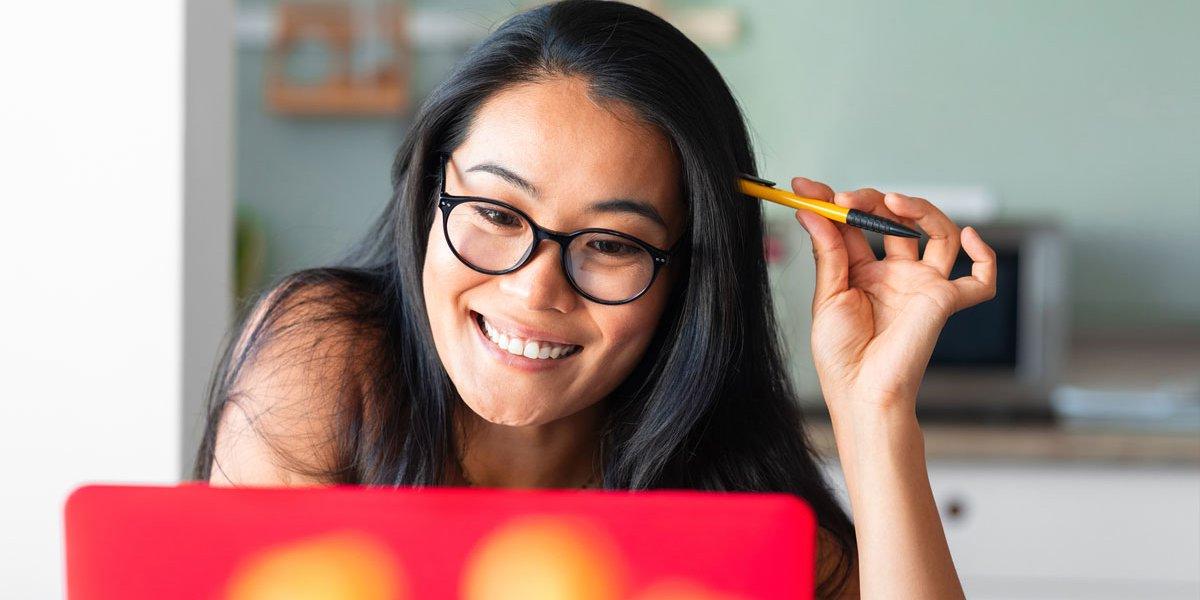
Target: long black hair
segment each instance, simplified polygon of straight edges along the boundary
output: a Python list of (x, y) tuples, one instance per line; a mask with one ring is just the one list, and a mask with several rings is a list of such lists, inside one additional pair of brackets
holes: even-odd
[(316, 474), (333, 483), (421, 487), (443, 484), (453, 445), (453, 408), (461, 401), (435, 350), (421, 287), (425, 250), (436, 209), (438, 155), (462, 144), (481, 102), (509, 85), (559, 76), (582, 77), (596, 100), (622, 102), (665, 135), (682, 165), (678, 180), (686, 202), (687, 226), (677, 280), (653, 339), (641, 361), (609, 397), (602, 435), (604, 488), (639, 490), (661, 488), (794, 493), (808, 502), (829, 539), (837, 542), (840, 566), (822, 586), (827, 594), (841, 586), (855, 559), (853, 526), (825, 481), (803, 429), (801, 412), (786, 372), (761, 243), (764, 234), (761, 203), (747, 201), (736, 191), (736, 174), (758, 172), (742, 114), (729, 88), (707, 56), (677, 29), (648, 11), (618, 2), (569, 0), (518, 13), (472, 49), (422, 104), (398, 152), (392, 170), (393, 197), (366, 236), (338, 265), (289, 274), (250, 305), (230, 339), (210, 388), (207, 424), (193, 475), (209, 480), (221, 414), (235, 391), (242, 367), (273, 340), (297, 331), (374, 331), (376, 343), (343, 345), (358, 354), (343, 364), (347, 382), (326, 443), (332, 465)]

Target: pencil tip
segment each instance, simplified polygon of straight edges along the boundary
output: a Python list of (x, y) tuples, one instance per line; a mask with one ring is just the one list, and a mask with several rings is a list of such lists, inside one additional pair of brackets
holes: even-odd
[(883, 220), (884, 226), (887, 228), (887, 232), (880, 232), (885, 234), (899, 236), (899, 238), (909, 238), (920, 239), (920, 233), (913, 229), (903, 226), (899, 223), (893, 221)]
[(908, 227), (891, 221), (884, 221), (888, 224), (889, 234), (909, 238), (921, 239), (922, 237), (921, 233)]

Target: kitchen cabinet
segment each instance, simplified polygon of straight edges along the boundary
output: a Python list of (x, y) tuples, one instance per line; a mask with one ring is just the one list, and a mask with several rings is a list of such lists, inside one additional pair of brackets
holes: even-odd
[[(1102, 464), (944, 461), (930, 461), (930, 480), (957, 569), (969, 598), (1200, 598), (1200, 469), (1193, 466), (1106, 465)], [(826, 466), (845, 499), (840, 469), (832, 462)]]

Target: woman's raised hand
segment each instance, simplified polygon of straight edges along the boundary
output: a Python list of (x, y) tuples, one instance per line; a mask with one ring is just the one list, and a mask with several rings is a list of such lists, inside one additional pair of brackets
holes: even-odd
[[(955, 312), (995, 297), (996, 283), (995, 253), (972, 227), (961, 229), (926, 199), (867, 189), (837, 193), (822, 183), (799, 177), (790, 182), (798, 195), (820, 199), (880, 216), (923, 230), (929, 237), (923, 256), (918, 256), (918, 243), (915, 239), (884, 236), (885, 259), (878, 260), (861, 230), (802, 210), (796, 212), (797, 219), (810, 234), (816, 266), (816, 285), (813, 303), (812, 353), (826, 402), (831, 413), (860, 408), (912, 407), (932, 350), (947, 319)], [(961, 245), (973, 262), (970, 276), (948, 279)]]

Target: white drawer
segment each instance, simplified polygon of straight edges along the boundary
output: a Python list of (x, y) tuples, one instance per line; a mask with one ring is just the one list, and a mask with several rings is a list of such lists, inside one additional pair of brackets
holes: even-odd
[[(930, 478), (957, 569), (970, 597), (1200, 597), (1200, 469), (1090, 466), (1068, 464), (1014, 465), (967, 463), (935, 463), (930, 466)], [(840, 469), (832, 465), (837, 481), (841, 483)]]

